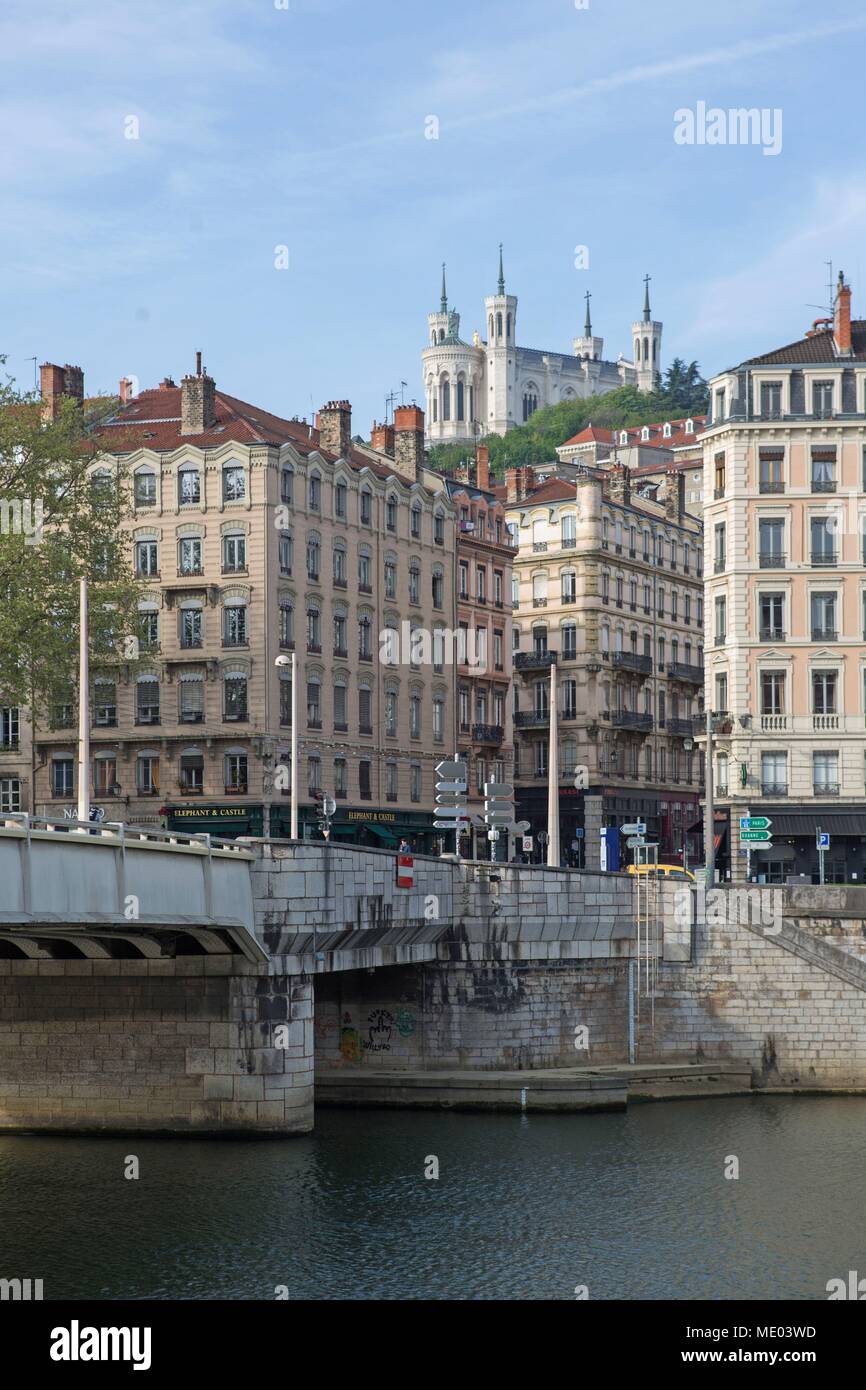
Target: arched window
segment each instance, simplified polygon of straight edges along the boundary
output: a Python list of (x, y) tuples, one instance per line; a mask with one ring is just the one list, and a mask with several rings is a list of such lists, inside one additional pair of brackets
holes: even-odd
[(506, 340), (510, 342), (511, 336), (511, 313), (509, 312), (506, 319)]
[(136, 472), (134, 479), (134, 495), (136, 508), (146, 508), (156, 505), (156, 474), (151, 468), (143, 468)]
[(494, 333), (494, 325), (493, 316), (491, 313), (489, 316), (488, 331), (489, 329), (489, 339), (492, 340)]
[(463, 421), (465, 417), (464, 414), (464, 383), (462, 379), (458, 379), (457, 386), (457, 402), (456, 417), (458, 421)]
[(447, 378), (442, 382), (442, 421), (449, 421), (451, 417), (450, 410), (450, 384)]
[(280, 487), (280, 499), (282, 504), (291, 506), (293, 502), (294, 472), (292, 465), (288, 463), (281, 468)]
[(397, 509), (398, 505), (396, 495), (390, 494), (387, 499), (386, 506), (386, 526), (389, 531), (396, 532), (397, 524)]
[(347, 484), (341, 480), (336, 483), (334, 492), (335, 508), (335, 516), (339, 519), (345, 519), (347, 514)]
[(445, 333), (443, 328), (439, 328), (439, 341), (440, 343), (444, 341)]
[(309, 510), (317, 512), (321, 511), (321, 475), (315, 471), (310, 474), (309, 480)]
[(649, 340), (645, 337), (643, 341), (643, 357), (644, 363), (649, 362)]
[(496, 319), (496, 335), (498, 340), (501, 340), (503, 331), (503, 321), (501, 312), (497, 312)]

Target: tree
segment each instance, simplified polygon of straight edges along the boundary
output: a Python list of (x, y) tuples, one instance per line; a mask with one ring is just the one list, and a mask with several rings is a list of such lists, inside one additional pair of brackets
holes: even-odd
[(706, 414), (709, 402), (709, 391), (707, 382), (701, 375), (697, 361), (693, 361), (687, 365), (683, 359), (675, 358), (666, 372), (660, 395), (666, 400), (669, 414), (674, 416)]
[(28, 708), (34, 734), (31, 764), (31, 812), (35, 810), (36, 727), (49, 717), (53, 703), (74, 704), (78, 659), (79, 579), (90, 581), (91, 672), (117, 672), (135, 655), (127, 639), (138, 632), (137, 586), (132, 578), (128, 544), (121, 525), (128, 513), (129, 488), (108, 460), (102, 469), (93, 467), (104, 450), (84, 410), (71, 399), (62, 400), (55, 419), (43, 419), (43, 405), (33, 393), (21, 394), (10, 378), (0, 385), (0, 592), (4, 618), (0, 628), (0, 694), (3, 704)]

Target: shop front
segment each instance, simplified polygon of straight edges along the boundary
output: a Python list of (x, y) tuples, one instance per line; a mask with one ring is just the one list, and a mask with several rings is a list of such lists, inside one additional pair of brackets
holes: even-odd
[(264, 809), (262, 805), (228, 802), (221, 804), (197, 804), (166, 806), (160, 808), (164, 829), (191, 834), (209, 833), (218, 838), (231, 839), (241, 836), (261, 837), (263, 833)]
[[(331, 843), (361, 845), (396, 850), (404, 838), (416, 853), (440, 853), (441, 834), (434, 829), (432, 813), (416, 812), (393, 808), (347, 808), (339, 805), (331, 823)], [(231, 839), (241, 836), (263, 837), (266, 807), (260, 803), (247, 804), (228, 802), (224, 804), (200, 804), (165, 806), (159, 808), (164, 828), (188, 834), (209, 833), (217, 837)], [(270, 804), (270, 833), (272, 838), (289, 839), (291, 830), (291, 809), (288, 799)], [(321, 839), (317, 805), (301, 803), (298, 809), (299, 836), (303, 839)]]

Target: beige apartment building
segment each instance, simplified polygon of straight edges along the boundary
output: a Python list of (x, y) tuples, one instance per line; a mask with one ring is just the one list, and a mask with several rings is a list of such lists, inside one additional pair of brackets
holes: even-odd
[[(664, 497), (636, 496), (628, 467), (617, 464), (604, 468), (576, 467), (573, 477), (552, 476), (538, 486), (532, 468), (509, 470), (506, 487), (506, 514), (517, 549), (513, 568), (514, 712), (518, 814), (530, 821), (534, 838), (546, 830), (551, 666), (556, 665), (558, 694), (561, 862), (583, 857), (571, 846), (583, 838), (586, 865), (598, 864), (600, 829), (644, 818), (662, 857), (681, 859), (697, 852), (699, 842), (691, 829), (698, 823), (702, 768), (692, 737), (703, 690), (703, 555), (701, 522), (685, 509), (683, 472), (672, 468), (665, 480)], [(578, 765), (588, 768), (588, 788), (577, 791), (573, 775)]]
[[(300, 834), (315, 828), (317, 795), (333, 794), (338, 804), (331, 835), (337, 839), (394, 845), (404, 835), (419, 849), (433, 848), (434, 763), (454, 751), (454, 670), (443, 664), (415, 662), (408, 639), (382, 659), (382, 633), (406, 634), (429, 625), (455, 629), (455, 513), (444, 490), (436, 495), (424, 484), (424, 414), (412, 406), (396, 412), (393, 460), (353, 445), (349, 402), (332, 401), (319, 413), (318, 428), (267, 413), (221, 392), (199, 363), (194, 374), (130, 398), (123, 382), (121, 408), (102, 428), (106, 456), (93, 469), (131, 486), (135, 513), (129, 524), (136, 574), (141, 584), (140, 658), (94, 679), (91, 698), (92, 798), (111, 819), (226, 835), (289, 834), (291, 674), (275, 660), (294, 652), (297, 658)], [(37, 807), (41, 814), (59, 815), (75, 804), (75, 709), (67, 704), (54, 712), (53, 727), (37, 729)]]
[[(723, 871), (781, 881), (792, 875), (818, 876), (817, 828), (831, 835), (825, 862), (826, 878), (863, 881), (866, 861), (866, 475), (866, 321), (851, 321), (851, 290), (840, 273), (833, 320), (818, 320), (802, 339), (747, 361), (711, 380), (712, 417), (704, 437), (705, 524), (708, 554), (706, 597), (708, 616), (707, 701), (718, 716), (715, 740), (717, 824)], [(753, 845), (749, 865), (738, 822), (747, 812), (771, 819), (771, 842)]]

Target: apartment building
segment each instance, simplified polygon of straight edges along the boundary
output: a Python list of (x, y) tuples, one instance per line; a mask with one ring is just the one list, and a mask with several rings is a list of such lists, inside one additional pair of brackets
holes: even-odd
[[(775, 881), (802, 874), (818, 879), (817, 827), (832, 836), (825, 864), (828, 879), (861, 881), (866, 873), (866, 453), (866, 320), (851, 320), (851, 290), (840, 273), (832, 319), (818, 319), (802, 339), (748, 360), (711, 380), (711, 418), (704, 436), (705, 525), (711, 558), (705, 586), (709, 625), (706, 698), (717, 715), (715, 773), (723, 871)], [(771, 843), (753, 846), (749, 865), (738, 819), (748, 811), (771, 819)]]
[(621, 429), (609, 429), (589, 424), (556, 450), (559, 461), (590, 466), (608, 466), (620, 463), (630, 468), (633, 493), (653, 498), (663, 497), (672, 470), (683, 472), (685, 479), (685, 509), (700, 519), (703, 511), (703, 451), (701, 436), (706, 416), (678, 418)]
[[(546, 830), (551, 667), (556, 666), (561, 861), (598, 865), (599, 829), (643, 818), (663, 857), (690, 858), (696, 853), (702, 766), (694, 745), (693, 717), (700, 711), (703, 682), (702, 523), (685, 509), (683, 473), (673, 470), (663, 501), (634, 495), (629, 468), (620, 463), (604, 468), (579, 467), (574, 481), (554, 476), (538, 486), (532, 468), (509, 470), (505, 484), (506, 516), (517, 547), (513, 570), (514, 714), (518, 813), (530, 821), (534, 838)], [(588, 788), (575, 790), (574, 773), (578, 765), (588, 768)]]
[[(420, 850), (433, 848), (434, 766), (454, 749), (453, 672), (414, 660), (408, 642), (383, 656), (383, 633), (404, 634), (431, 622), (454, 629), (455, 513), (444, 490), (436, 495), (424, 484), (424, 414), (407, 407), (396, 423), (395, 457), (386, 463), (352, 444), (350, 403), (334, 400), (321, 409), (316, 427), (272, 415), (222, 392), (202, 367), (199, 354), (195, 373), (130, 398), (123, 382), (118, 413), (100, 427), (106, 453), (93, 470), (132, 489), (131, 541), (140, 588), (140, 657), (96, 678), (91, 691), (92, 799), (112, 819), (227, 835), (289, 834), (291, 675), (275, 658), (294, 652), (297, 660), (300, 831), (313, 834), (320, 794), (333, 793), (338, 805), (331, 833), (336, 840), (393, 845), (404, 835)], [(58, 816), (75, 803), (75, 709), (70, 702), (55, 710), (51, 728), (37, 729), (39, 812)]]

